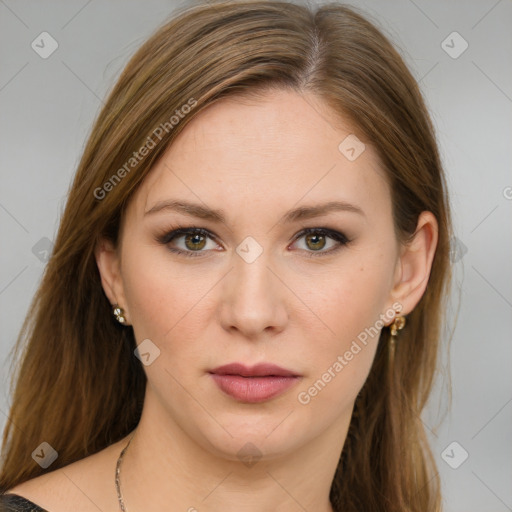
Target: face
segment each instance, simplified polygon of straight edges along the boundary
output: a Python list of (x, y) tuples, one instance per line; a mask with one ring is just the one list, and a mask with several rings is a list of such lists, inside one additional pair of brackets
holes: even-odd
[[(318, 98), (285, 91), (273, 92), (256, 101), (228, 99), (208, 107), (186, 127), (136, 192), (127, 209), (121, 232), (119, 278), (111, 283), (115, 299), (124, 308), (138, 344), (148, 339), (151, 364), (144, 367), (149, 382), (146, 398), (155, 416), (182, 429), (203, 448), (234, 461), (240, 447), (249, 441), (268, 457), (295, 451), (312, 440), (349, 424), (354, 402), (370, 371), (382, 326), (391, 324), (401, 249), (394, 234), (390, 190), (373, 148), (369, 144), (355, 160), (339, 149), (340, 143), (353, 132), (349, 124), (342, 125)], [(216, 377), (210, 372), (223, 365), (239, 362), (248, 367), (262, 363), (276, 364), (296, 377)], [(194, 205), (188, 211), (171, 207), (172, 201)], [(320, 212), (312, 210), (336, 202), (342, 206)], [(213, 209), (223, 220), (202, 214)]]

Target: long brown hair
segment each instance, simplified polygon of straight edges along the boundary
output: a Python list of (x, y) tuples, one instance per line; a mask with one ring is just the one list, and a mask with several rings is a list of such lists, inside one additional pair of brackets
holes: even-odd
[(438, 243), (426, 291), (400, 334), (393, 367), (388, 364), (387, 352), (389, 332), (384, 328), (370, 373), (356, 400), (349, 430), (332, 485), (330, 498), (335, 511), (382, 511), (421, 512), (441, 510), (440, 483), (420, 416), (430, 393), (437, 363), (445, 300), (449, 293), (451, 221), (446, 186), (432, 123), (417, 84), (401, 57), (381, 31), (353, 8), (333, 3), (312, 8), (284, 1), (209, 2), (184, 9), (157, 30), (130, 60), (110, 94), (93, 127), (71, 187), (52, 254), (15, 346), (17, 368), (10, 383), (13, 400), (3, 438), (3, 465), (0, 476), (0, 490), (4, 491), (45, 471), (30, 457), (35, 447), (45, 440), (59, 452), (51, 471), (95, 453), (129, 434), (139, 423), (147, 377), (133, 352), (136, 345), (132, 329), (117, 324), (101, 285), (93, 247), (102, 235), (117, 241), (118, 230), (127, 203), (148, 172), (181, 131), (205, 107), (228, 96), (279, 88), (312, 92), (360, 131), (362, 138), (376, 148), (391, 187), (395, 230), (401, 242), (413, 235), (420, 212), (431, 211), (439, 222)]

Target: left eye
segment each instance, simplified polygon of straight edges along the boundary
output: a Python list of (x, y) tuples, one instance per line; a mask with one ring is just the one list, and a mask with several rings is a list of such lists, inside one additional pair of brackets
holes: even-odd
[[(212, 240), (216, 246), (215, 236), (205, 229), (196, 227), (190, 228), (182, 228), (176, 229), (165, 234), (156, 240), (162, 244), (166, 245), (171, 252), (194, 257), (201, 256), (206, 246), (208, 239)], [(348, 239), (344, 234), (337, 231), (325, 228), (307, 228), (302, 231), (295, 237), (294, 242), (303, 238), (306, 245), (305, 253), (309, 256), (319, 256), (329, 254), (338, 250), (343, 246), (349, 243)], [(184, 247), (180, 248), (170, 246), (171, 242), (177, 245), (177, 241), (183, 238)], [(331, 246), (327, 250), (323, 250), (328, 244), (328, 239), (331, 239)], [(214, 246), (210, 249), (215, 250)]]
[[(309, 249), (313, 249), (313, 254), (309, 254), (310, 256), (323, 255), (336, 251), (349, 242), (347, 238), (343, 233), (325, 228), (308, 228), (300, 233), (295, 240), (298, 240), (304, 237), (304, 242)], [(328, 239), (331, 239), (331, 245), (329, 249), (321, 252), (320, 251), (326, 247)]]

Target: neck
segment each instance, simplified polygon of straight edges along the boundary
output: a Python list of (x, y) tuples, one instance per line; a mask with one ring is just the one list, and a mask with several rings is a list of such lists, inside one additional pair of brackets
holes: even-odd
[(265, 442), (260, 440), (258, 446), (250, 442), (242, 443), (227, 433), (226, 451), (221, 452), (195, 432), (188, 433), (167, 415), (163, 417), (155, 399), (147, 393), (142, 416), (123, 458), (120, 470), (120, 485), (124, 504), (128, 512), (149, 512), (165, 510), (181, 510), (189, 512), (201, 512), (222, 510), (226, 512), (236, 511), (253, 512), (269, 511), (282, 512), (313, 510), (320, 512), (333, 512), (328, 496), (350, 420), (334, 424), (330, 432), (323, 432), (308, 443), (281, 454), (265, 453)]

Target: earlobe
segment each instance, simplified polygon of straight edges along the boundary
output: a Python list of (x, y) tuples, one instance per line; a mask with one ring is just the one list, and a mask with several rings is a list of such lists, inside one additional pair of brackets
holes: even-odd
[(435, 217), (430, 211), (425, 211), (420, 214), (414, 236), (407, 244), (403, 246), (398, 264), (399, 270), (392, 293), (392, 299), (399, 302), (402, 306), (401, 315), (408, 315), (416, 306), (425, 292), (429, 279), (438, 239), (438, 225)]
[(118, 252), (110, 240), (103, 238), (97, 242), (95, 249), (95, 257), (101, 279), (101, 283), (104, 291), (108, 299), (112, 305), (117, 304), (124, 309), (124, 317), (127, 317), (127, 310), (123, 287), (122, 279), (120, 269), (120, 262)]

